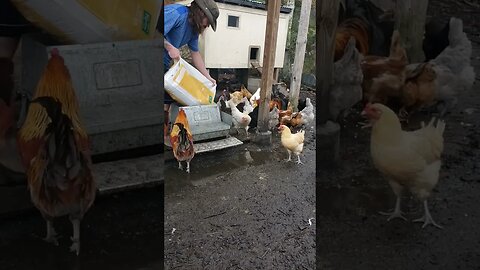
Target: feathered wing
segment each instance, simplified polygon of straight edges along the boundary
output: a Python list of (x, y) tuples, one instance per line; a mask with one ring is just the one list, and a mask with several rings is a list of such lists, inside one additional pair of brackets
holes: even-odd
[(402, 138), (401, 143), (388, 145), (383, 144), (379, 144), (373, 141), (371, 147), (374, 164), (381, 172), (405, 184), (409, 182), (413, 181), (433, 164), (440, 160), (443, 149), (443, 133), (445, 126), (444, 121), (439, 121), (435, 127), (433, 118), (428, 125), (418, 130), (409, 132), (402, 131)]
[(432, 118), (428, 125), (426, 126), (422, 122), (422, 128), (415, 131), (410, 132), (406, 132), (407, 144), (409, 141), (413, 147), (414, 145), (417, 154), (424, 158), (428, 165), (429, 164), (440, 159), (443, 151), (444, 146), (443, 141), (443, 134), (445, 127), (444, 121), (440, 120), (438, 121), (436, 126), (434, 126), (435, 118)]
[(305, 132), (306, 131), (302, 130), (293, 135), (297, 135), (295, 137), (298, 144), (298, 145), (294, 151), (294, 152), (298, 154), (302, 152), (303, 151), (304, 141), (304, 136)]
[(296, 133), (292, 135), (294, 135), (297, 142), (299, 143), (303, 143), (304, 141), (304, 137), (305, 131), (303, 130), (300, 131)]
[(19, 132), (18, 143), (23, 161), (27, 168), (27, 176), (33, 202), (45, 213), (51, 216), (58, 215), (62, 204), (67, 208), (71, 203), (77, 203), (81, 214), (90, 207), (94, 200), (96, 188), (91, 170), (91, 160), (88, 148), (88, 138), (83, 136), (74, 130), (72, 121), (62, 112), (62, 104), (50, 97), (41, 97), (32, 101), (24, 124)]
[[(436, 70), (440, 75), (440, 80), (445, 72), (448, 77), (443, 78), (445, 82), (438, 83), (437, 87), (441, 89), (440, 94), (448, 96), (447, 91), (457, 92), (456, 88), (460, 88), (462, 90), (469, 90), (472, 86), (475, 80), (475, 73), (473, 68), (470, 63), (472, 52), (472, 45), (466, 34), (463, 30), (463, 23), (461, 19), (451, 17), (450, 21), (449, 36), (449, 44), (436, 58), (430, 61), (436, 66), (437, 69), (444, 69), (440, 71)], [(452, 89), (443, 89), (445, 85), (450, 86), (450, 84)], [(452, 81), (457, 83), (456, 85), (452, 85)]]
[(194, 155), (193, 137), (191, 133), (189, 124), (185, 112), (182, 110), (180, 110), (170, 134), (170, 138), (175, 158), (179, 161), (183, 161), (187, 160), (188, 161), (192, 159)]
[(287, 149), (294, 152), (295, 153), (301, 153), (303, 150), (304, 139), (304, 135), (305, 131), (303, 130), (300, 131), (294, 134), (292, 134), (289, 128), (285, 127), (286, 128), (282, 131), (281, 140), (282, 145)]
[(47, 111), (40, 103), (32, 102), (29, 107), (25, 121), (17, 136), (18, 136), (18, 146), (22, 161), (25, 167), (28, 168), (30, 164), (33, 159), (38, 153), (40, 149), (45, 143), (45, 135), (47, 128), (52, 121), (48, 115)]

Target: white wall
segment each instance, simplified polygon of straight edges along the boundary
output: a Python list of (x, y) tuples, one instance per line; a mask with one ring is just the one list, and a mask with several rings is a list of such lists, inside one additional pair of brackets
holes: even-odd
[[(265, 10), (256, 9), (220, 3), (217, 3), (220, 13), (217, 23), (217, 29), (215, 33), (210, 27), (200, 37), (200, 50), (205, 60), (206, 68), (249, 68), (249, 58), (250, 46), (259, 46), (260, 50), (259, 55), (260, 65), (262, 65), (263, 59), (267, 14)], [(288, 28), (288, 21), (291, 14), (280, 14), (275, 61), (275, 68), (282, 68), (284, 60)], [(227, 27), (228, 15), (239, 16), (239, 28)]]

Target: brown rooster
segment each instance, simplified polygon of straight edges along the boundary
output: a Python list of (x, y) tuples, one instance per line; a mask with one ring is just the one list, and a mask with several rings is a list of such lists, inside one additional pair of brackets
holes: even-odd
[(342, 22), (337, 28), (335, 38), (335, 50), (334, 61), (337, 61), (342, 58), (343, 55), (349, 41), (350, 37), (354, 37), (356, 41), (356, 47), (359, 52), (364, 56), (368, 54), (369, 50), (369, 37), (368, 26), (364, 23), (362, 19), (358, 18), (349, 18)]
[(190, 171), (190, 162), (193, 158), (195, 153), (193, 143), (193, 137), (191, 133), (187, 117), (184, 110), (180, 109), (180, 110), (173, 126), (172, 130), (170, 134), (170, 139), (173, 150), (173, 153), (179, 164), (179, 169), (183, 169), (181, 162), (186, 160), (187, 166), (186, 170), (188, 174)]
[(431, 63), (422, 63), (417, 66), (413, 71), (407, 74), (406, 82), (402, 90), (402, 107), (399, 114), (402, 118), (407, 118), (409, 113), (418, 109), (424, 106), (427, 106), (433, 104), (435, 100), (435, 85), (436, 73)]
[(26, 168), (28, 184), (33, 204), (38, 208), (47, 223), (47, 233), (45, 241), (58, 244), (53, 224), (54, 217), (68, 215), (73, 225), (73, 233), (71, 249), (78, 255), (80, 250), (80, 224), (81, 220), (94, 201), (96, 193), (96, 185), (92, 173), (88, 137), (80, 121), (77, 101), (69, 72), (57, 49), (52, 49), (51, 57), (39, 82), (33, 99), (29, 107), (26, 119), (18, 134), (18, 144), (22, 160)]
[(406, 72), (406, 66), (408, 62), (406, 51), (401, 45), (400, 34), (396, 29), (392, 36), (392, 40), (390, 49), (390, 53), (388, 57), (374, 56), (366, 56), (361, 63), (364, 79), (363, 83), (364, 97), (370, 102), (376, 102), (386, 104), (391, 98), (395, 97), (399, 98), (405, 80)]
[(269, 111), (272, 111), (274, 107), (275, 107), (280, 110), (282, 109), (282, 101), (281, 99), (277, 97), (273, 97), (271, 101), (270, 99), (269, 106)]

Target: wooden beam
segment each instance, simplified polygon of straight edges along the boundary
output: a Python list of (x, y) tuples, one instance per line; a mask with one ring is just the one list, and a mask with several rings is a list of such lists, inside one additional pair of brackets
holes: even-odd
[(301, 7), (300, 18), (296, 43), (296, 48), (290, 86), (290, 95), (289, 100), (294, 112), (298, 111), (298, 102), (301, 85), (302, 74), (303, 70), (305, 55), (307, 40), (309, 26), (311, 6), (312, 0), (303, 0)]
[(274, 69), (273, 79), (274, 83), (278, 83), (279, 77), (279, 71), (281, 71), (277, 68)]
[(278, 29), (281, 1), (277, 0), (269, 0), (268, 2), (266, 30), (265, 38), (264, 51), (260, 97), (259, 114), (257, 126), (260, 132), (264, 132), (268, 131), (268, 124), (269, 104), (271, 97), (275, 56), (278, 31)]
[(425, 27), (428, 3), (428, 0), (403, 0), (396, 2), (395, 27), (399, 31), (403, 46), (405, 47), (410, 63), (415, 63), (422, 62), (426, 59), (423, 50), (423, 39)]
[(320, 95), (317, 94), (317, 110), (318, 114), (317, 119), (317, 124), (323, 125), (328, 121), (329, 115), (329, 108), (330, 92), (333, 85), (334, 59), (335, 34), (338, 18), (339, 0), (322, 0), (319, 4), (320, 8), (317, 12), (317, 27), (316, 31), (317, 57), (317, 91), (319, 91)]

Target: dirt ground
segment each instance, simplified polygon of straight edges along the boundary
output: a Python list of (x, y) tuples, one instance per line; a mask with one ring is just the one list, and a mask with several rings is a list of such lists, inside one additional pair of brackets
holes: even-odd
[[(273, 147), (262, 147), (250, 142), (234, 148), (195, 156), (191, 164), (192, 171), (190, 175), (178, 169), (176, 161), (167, 162), (165, 174), (165, 225), (164, 229), (165, 243), (165, 269), (315, 269), (315, 139), (314, 128), (306, 130), (306, 141), (301, 159), (306, 164), (300, 165), (292, 162), (286, 163), (287, 153), (280, 144), (279, 134), (273, 134)], [(313, 100), (314, 92), (307, 93)]]
[(86, 269), (91, 270), (117, 269), (122, 270), (152, 270), (161, 269), (162, 263), (163, 235), (162, 236), (163, 220), (161, 214), (163, 210), (163, 202), (162, 197), (164, 189), (162, 185), (154, 188), (141, 189), (98, 198), (83, 220), (81, 230), (81, 253), (79, 257), (69, 251), (72, 228), (70, 221), (66, 217), (55, 220), (55, 228), (60, 237), (58, 246), (54, 246), (43, 241), (46, 231), (45, 223), (36, 208), (16, 216), (0, 218), (0, 269), (11, 270), (53, 269), (72, 270)]
[[(423, 208), (420, 203), (406, 193), (402, 207), (409, 221), (395, 219), (389, 222), (377, 211), (385, 211), (394, 207), (395, 197), (387, 183), (374, 168), (369, 154), (370, 130), (360, 129), (355, 123), (360, 120), (358, 109), (344, 124), (341, 137), (341, 165), (331, 171), (317, 170), (317, 211), (319, 215), (317, 234), (317, 269), (480, 269), (480, 231), (477, 226), (480, 222), (480, 208), (477, 203), (480, 192), (480, 99), (479, 93), (480, 83), (478, 79), (472, 89), (460, 95), (459, 104), (446, 118), (445, 145), (442, 168), (439, 183), (429, 199), (429, 204), (432, 216), (445, 229), (440, 229), (430, 226), (422, 229), (420, 224), (410, 221), (423, 215)], [(478, 78), (480, 73), (480, 25), (476, 19), (480, 13), (480, 8), (474, 9), (466, 3), (479, 1), (437, 1), (430, 1), (429, 14), (440, 14), (462, 18), (467, 32), (474, 48), (472, 60)]]

